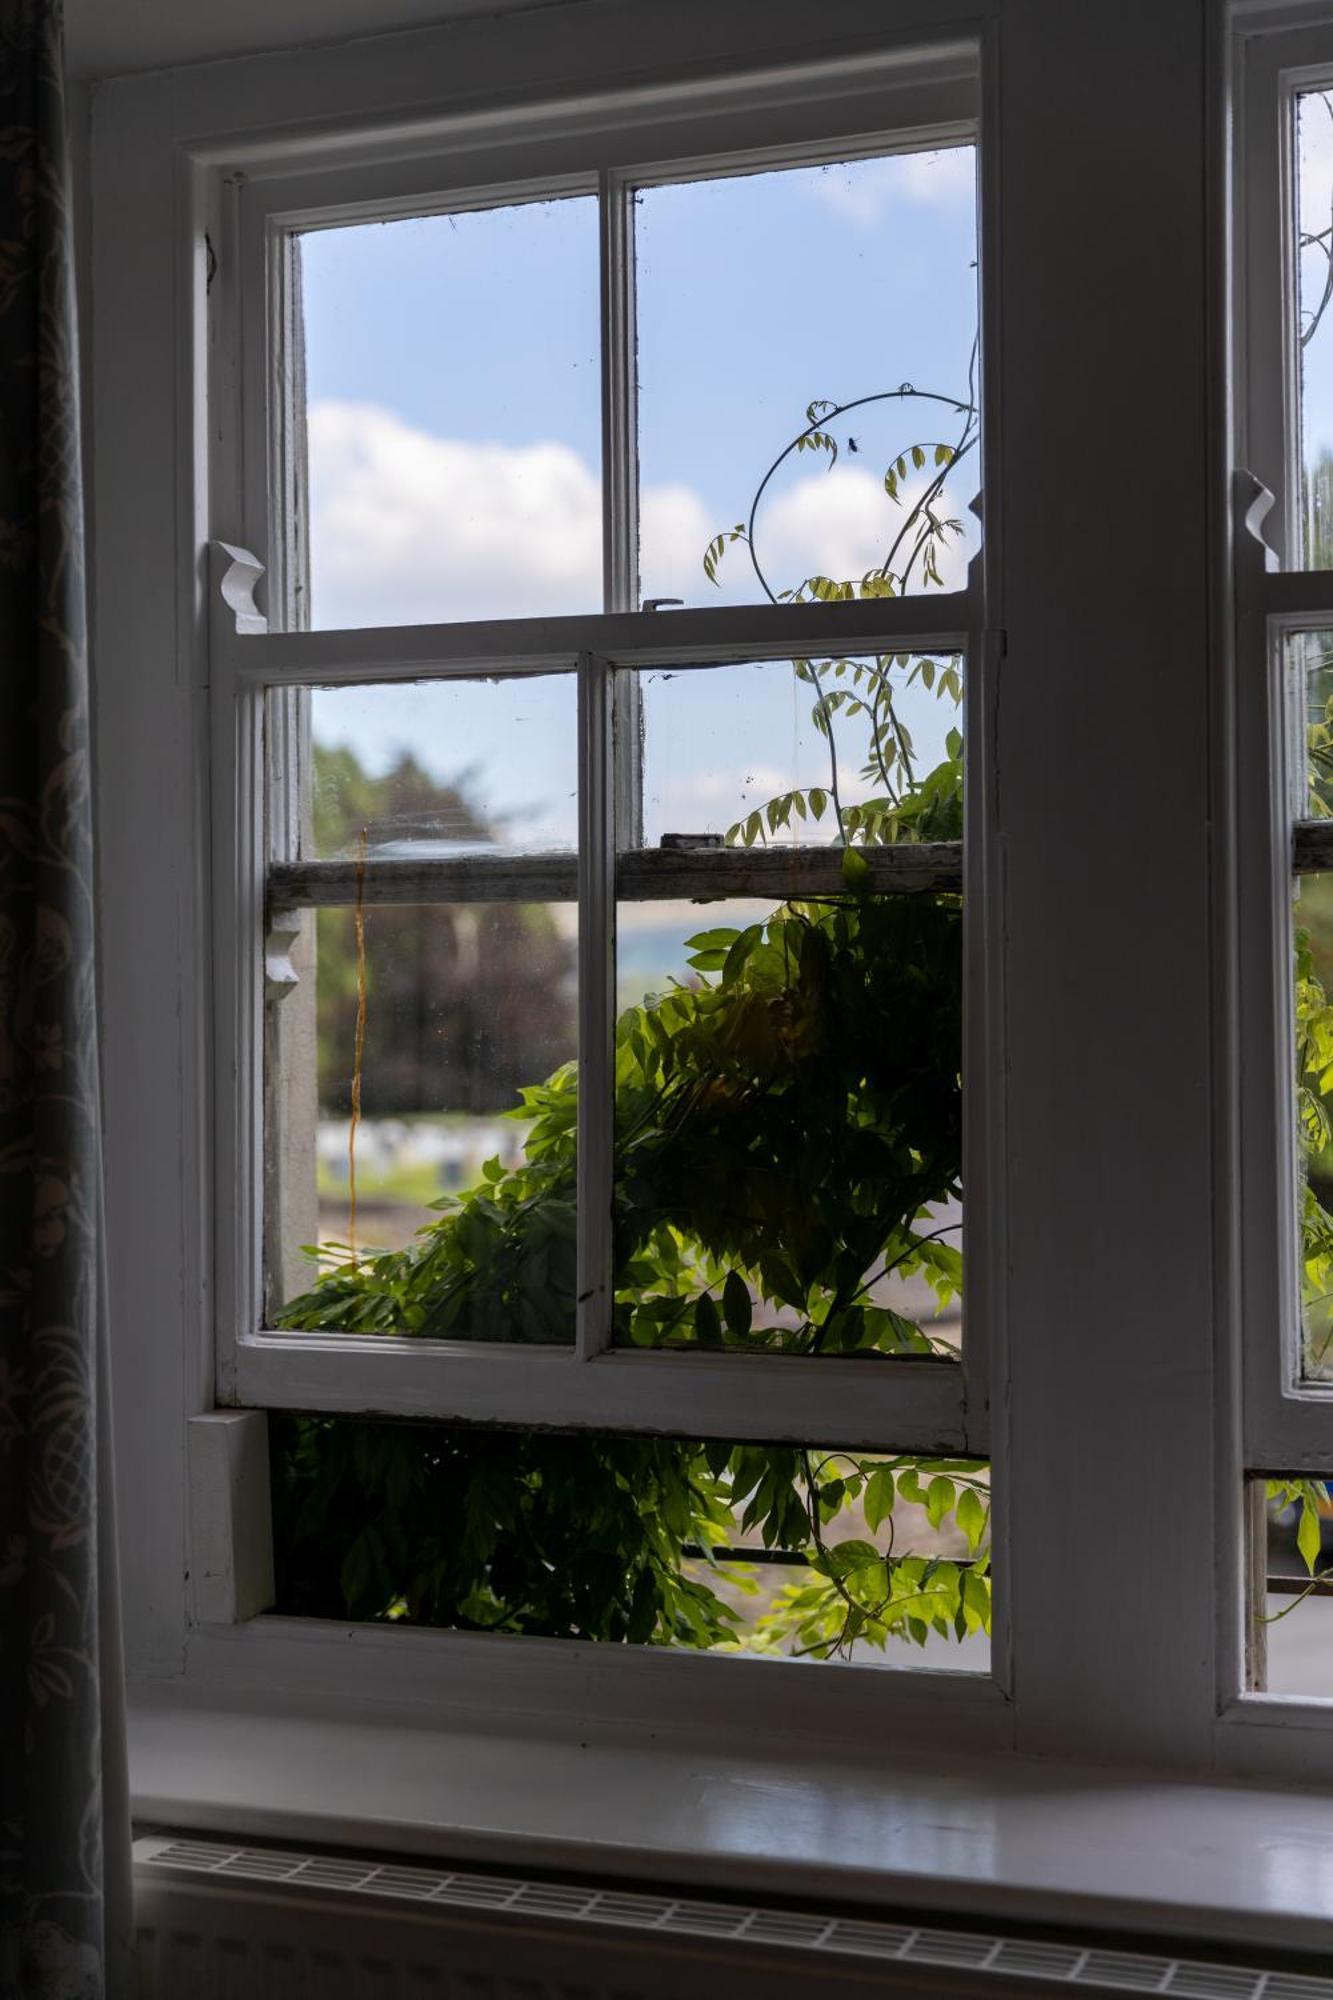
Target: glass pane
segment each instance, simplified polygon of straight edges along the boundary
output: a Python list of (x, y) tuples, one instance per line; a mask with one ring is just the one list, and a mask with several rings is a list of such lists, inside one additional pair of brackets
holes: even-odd
[[(1333, 1006), (1333, 874), (1317, 873), (1300, 876), (1294, 885), (1295, 1015), (1297, 1125), (1301, 1175), (1299, 1231), (1304, 1373), (1312, 1380), (1333, 1381)], [(1323, 821), (1333, 816), (1333, 633), (1309, 633), (1290, 638), (1288, 656), (1304, 698), (1305, 771), (1293, 805), (1299, 816)]]
[(977, 325), (975, 153), (968, 146), (645, 188), (636, 197), (641, 503), (641, 593), (698, 602), (750, 602), (791, 591), (812, 595), (814, 578), (896, 591), (960, 584), (977, 535), (968, 504), (980, 487), (975, 360)]
[[(303, 920), (313, 928), (313, 976), (275, 1003), (270, 1049), (276, 1218), (282, 1234), (274, 1249), (284, 1303), (279, 1323), (293, 1328), (410, 1333), (439, 1338), (537, 1342), (572, 1339), (574, 1311), (574, 1137), (577, 905), (500, 902), (320, 909)], [(303, 1002), (307, 1005), (303, 1066), (300, 1018), (283, 1012)]]
[[(306, 858), (363, 862), (339, 887), (347, 901), (291, 919), (288, 954), (271, 950), (267, 1014), (267, 1238), (271, 1310), (287, 1325), (523, 1341), (572, 1337), (576, 1002), (577, 686), (573, 674), (306, 690), (293, 711), (272, 697), (273, 741), (309, 745), (304, 771), (275, 774), (274, 825), (296, 815)], [(383, 902), (379, 867), (408, 861), (422, 872), (417, 901)], [(532, 1230), (514, 1217), (539, 1182), (548, 1200)]]
[(460, 679), (313, 689), (309, 695), (312, 793), (306, 847), (317, 858), (355, 857), (364, 839), (370, 857), (430, 860), (498, 852), (573, 851), (577, 844), (577, 686), (572, 674), (519, 676), (489, 681)]
[(595, 197), (589, 196), (308, 232), (300, 238), (309, 478), (309, 622), (319, 629), (596, 610), (602, 602), (598, 217)]
[(989, 1472), (984, 1464), (666, 1438), (601, 1437), (283, 1415), (270, 1418), (278, 1610), (286, 1614), (355, 1619), (896, 1666), (988, 1670), (991, 1604)]
[(1309, 1379), (1333, 1382), (1333, 1009), (1328, 998), (1333, 991), (1333, 875), (1322, 873), (1303, 877), (1297, 882), (1294, 909), (1295, 951), (1296, 1078), (1302, 1205), (1299, 1220), (1304, 1372)]
[(1298, 336), (1300, 359), (1303, 557), (1306, 568), (1333, 568), (1333, 322), (1328, 311), (1333, 292), (1333, 92), (1323, 90), (1299, 94), (1296, 100), (1298, 164)]
[(715, 835), (729, 844), (826, 844), (839, 838), (874, 846), (906, 838), (938, 840), (961, 838), (962, 667), (960, 658), (898, 655), (767, 661), (700, 669), (643, 671), (638, 678), (643, 727), (643, 840), (648, 847), (678, 835)]
[[(961, 896), (869, 892), (865, 854), (918, 840), (958, 841), (962, 830), (961, 662), (889, 656), (837, 661), (768, 662), (643, 676), (645, 838), (659, 841), (651, 891), (625, 867), (617, 910), (616, 1338), (621, 1344), (823, 1354), (957, 1353), (961, 1289)], [(685, 844), (730, 846), (753, 860), (822, 847), (833, 866), (817, 892), (794, 876), (789, 901), (773, 886), (700, 905)]]
[(1262, 1603), (1252, 1606), (1251, 1683), (1256, 1689), (1280, 1695), (1333, 1699), (1333, 1480), (1295, 1475), (1253, 1482), (1261, 1510), (1256, 1525), (1263, 1576)]

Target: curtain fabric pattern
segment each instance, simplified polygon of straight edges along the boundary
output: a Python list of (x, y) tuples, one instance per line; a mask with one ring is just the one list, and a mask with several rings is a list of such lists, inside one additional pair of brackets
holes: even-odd
[(102, 1334), (101, 1203), (88, 694), (76, 339), (59, 0), (0, 0), (0, 1994), (35, 2000), (95, 2000), (118, 1991), (128, 1858), (107, 1472), (106, 1390)]

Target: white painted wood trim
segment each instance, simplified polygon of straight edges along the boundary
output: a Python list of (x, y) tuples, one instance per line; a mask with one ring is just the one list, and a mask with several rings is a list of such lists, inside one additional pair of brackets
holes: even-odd
[[(1047, 0), (1023, 0), (998, 18), (997, 260), (986, 271), (999, 348), (989, 353), (984, 410), (1001, 419), (1002, 596), (986, 617), (1008, 637), (998, 691), (996, 837), (1003, 859), (1004, 1335), (995, 1368), (994, 1480), (1007, 1520), (1005, 1572), (1019, 1749), (1055, 1761), (1087, 1750), (1128, 1763), (1205, 1767), (1213, 1755), (1215, 1637), (1213, 1072), (1208, 730), (1211, 694), (1210, 453), (1222, 425), (1207, 367), (1209, 230), (1204, 81), (1210, 9), (1186, 0), (1097, 7), (1095, 65), (1088, 65), (1090, 14)], [(1106, 508), (1093, 534), (1054, 470), (1077, 435), (1081, 462), (1108, 465), (1141, 433), (1192, 440), (1154, 482), (1154, 517), (1171, 521), (1170, 561), (1151, 559), (1132, 509)], [(1060, 250), (1094, 216), (1106, 218), (1075, 287), (1063, 282)], [(1126, 314), (1126, 298), (1170, 295), (1173, 313)], [(1088, 1519), (1106, 1519), (1090, 1560)], [(1145, 1220), (1170, 1215), (1169, 1242)], [(1123, 118), (1135, 103), (1133, 144)]]
[[(932, 1738), (943, 1713), (929, 1693), (916, 1710), (917, 1745), (882, 1757), (807, 1747), (799, 1757), (747, 1730), (719, 1741), (702, 1716), (671, 1705), (679, 1726), (652, 1737), (591, 1722), (609, 1695), (600, 1675), (586, 1683), (583, 1717), (541, 1734), (519, 1720), (506, 1733), (459, 1706), (442, 1728), (427, 1728), (402, 1705), (395, 1673), (403, 1657), (382, 1649), (358, 1671), (356, 1637), (342, 1646), (350, 1673), (384, 1694), (344, 1720), (315, 1689), (275, 1711), (259, 1679), (275, 1621), (262, 1620), (216, 1640), (208, 1634), (209, 1678), (190, 1699), (163, 1689), (140, 1690), (130, 1712), (136, 1810), (147, 1823), (560, 1873), (584, 1867), (599, 1876), (799, 1899), (822, 1896), (873, 1910), (919, 1909), (1247, 1944), (1326, 1957), (1333, 1898), (1325, 1857), (1333, 1834), (1329, 1799), (1292, 1781), (1194, 1783), (1175, 1775), (1014, 1758), (984, 1747), (985, 1704), (952, 1689), (962, 1739), (941, 1755)], [(827, 1681), (828, 1673), (762, 1665), (753, 1674), (791, 1683), (802, 1707), (801, 1681)], [(856, 1731), (869, 1725), (850, 1670), (833, 1670)], [(746, 1661), (701, 1661), (704, 1679), (746, 1672)], [(253, 1656), (244, 1684), (222, 1652)], [(339, 1784), (346, 1760), (359, 1774), (355, 1800)]]
[[(389, 52), (387, 87), (343, 64), (342, 93), (326, 85), (299, 125), (292, 127), (293, 90), (278, 83), (281, 58), (234, 64), (223, 88), (247, 69), (279, 90), (269, 109), (263, 90), (250, 92), (243, 110), (231, 99), (221, 115), (204, 71), (186, 72), (182, 123), (199, 133), (192, 148), (202, 164), (242, 168), (266, 222), (305, 228), (488, 205), (500, 190), (525, 186), (528, 198), (595, 185), (599, 173), (616, 171), (642, 185), (764, 167), (777, 151), (811, 164), (882, 151), (918, 150), (969, 141), (977, 123), (977, 25), (995, 11), (995, 0), (937, 9), (898, 3), (867, 35), (864, 14), (853, 1), (828, 13), (820, 54), (793, 47), (794, 9), (787, 12), (788, 51), (775, 15), (765, 54), (757, 61), (752, 35), (712, 34), (707, 58), (682, 55), (688, 19), (639, 34), (638, 75), (594, 90), (572, 88), (551, 63), (497, 89), (419, 93), (405, 115), (399, 69)], [(423, 33), (414, 38), (425, 66), (440, 38)], [(207, 136), (209, 120), (228, 127), (223, 137)], [(643, 81), (650, 63), (658, 78)]]
[(411, 1337), (266, 1333), (239, 1340), (235, 1354), (235, 1398), (246, 1407), (347, 1412), (580, 1429), (613, 1429), (690, 1437), (808, 1441), (832, 1447), (986, 1456), (989, 1444), (984, 1412), (965, 1415), (962, 1370), (953, 1362), (914, 1357), (873, 1359), (590, 1349), (586, 1359), (570, 1348), (435, 1342)]
[(962, 653), (976, 611), (967, 593), (931, 593), (919, 596), (828, 604), (757, 605), (377, 628), (258, 634), (219, 630), (215, 644), (215, 668), (224, 667), (247, 686), (339, 686), (431, 676), (570, 672), (583, 652), (594, 652), (622, 667), (705, 666), (737, 660), (787, 658), (812, 653), (908, 652)]
[(1292, 965), (1293, 808), (1300, 810), (1301, 741), (1292, 739), (1303, 713), (1299, 690), (1290, 687), (1285, 641), (1329, 589), (1328, 580), (1279, 572), (1265, 532), (1276, 512), (1271, 495), (1251, 474), (1236, 474), (1235, 561), (1239, 731), (1239, 1005), (1243, 1035), (1266, 1049), (1265, 1059), (1247, 1061), (1235, 1083), (1241, 1108), (1243, 1283), (1244, 1454), (1246, 1470), (1274, 1473), (1333, 1469), (1333, 1392), (1303, 1384), (1298, 1209), (1300, 1182), (1295, 1106)]
[[(1208, 995), (1187, 945), (1211, 914), (1201, 857), (1216, 798), (1201, 767), (1209, 693), (1199, 659), (1198, 497), (1210, 477), (1201, 438), (1224, 414), (1198, 394), (1204, 318), (1196, 259), (1180, 254), (1198, 225), (1197, 4), (1058, 6), (1049, 0), (984, 0), (966, 26), (987, 25), (982, 244), (987, 267), (987, 612), (1010, 650), (993, 687), (996, 901), (987, 912), (992, 992), (1005, 996), (1004, 1073), (993, 1075), (994, 1251), (996, 1566), (1012, 1616), (1015, 1702), (1005, 1721), (1043, 1757), (1077, 1739), (1168, 1762), (1285, 1768), (1296, 1736), (1306, 1771), (1321, 1769), (1333, 1731), (1321, 1710), (1216, 1715), (1219, 1574), (1209, 1563), (1216, 1458), (1215, 1221), (1200, 1125), (1209, 1119)], [(241, 447), (215, 435), (191, 337), (179, 337), (203, 287), (202, 223), (227, 213), (212, 167), (293, 162), (307, 134), (346, 164), (372, 124), (393, 123), (405, 155), (450, 106), (477, 120), (509, 96), (520, 124), (557, 91), (572, 131), (579, 91), (697, 71), (696, 111), (750, 52), (746, 10), (691, 2), (635, 20), (591, 0), (579, 13), (561, 8), (353, 50), (312, 51), (107, 86), (98, 95), (95, 383), (99, 751), (102, 766), (112, 1283), (117, 1367), (134, 1386), (117, 1411), (136, 1664), (170, 1674), (205, 1657), (181, 1603), (184, 1419), (209, 1398), (198, 1367), (212, 1284), (206, 1134), (210, 1115), (205, 1029), (219, 974), (202, 939), (207, 658), (197, 561), (210, 533), (266, 550), (218, 464)], [(1107, 464), (1149, 418), (1178, 441), (1154, 493), (1172, 528), (1171, 562), (1144, 566), (1142, 520), (1111, 509), (1093, 547), (1051, 472), (1088, 416)], [(765, 22), (793, 77), (818, 48), (961, 25), (961, 10), (828, 0), (820, 15), (774, 0)], [(1104, 778), (1111, 746), (1153, 801), (1153, 825), (1117, 827), (1119, 877), (1109, 871), (1110, 824), (1081, 825), (1072, 809)], [(1146, 1198), (1173, 1217), (1169, 1263), (1147, 1303), (1106, 1247), (1132, 1239)], [(1071, 303), (1052, 249), (1088, 208), (1138, 225), (1132, 241), (1115, 231)], [(1118, 1099), (1082, 1060), (1052, 993), (1062, 979), (1123, 1071)], [(365, 635), (327, 635), (334, 678), (393, 678), (403, 669), (395, 633), (364, 663)], [(1093, 1496), (1107, 1527), (1097, 1564), (1087, 1564), (1087, 1509), (1051, 1510), (1050, 1487)], [(280, 638), (226, 639), (262, 685)], [(1070, 1158), (1068, 1113), (1074, 1079), (1098, 1141)], [(1285, 615), (1317, 621), (1324, 587), (1291, 582)], [(1161, 741), (1130, 740), (1124, 704), (1150, 701)], [(359, 1641), (318, 1635), (330, 1687)], [(1147, 288), (1162, 302), (1147, 339), (1122, 302)], [(407, 671), (432, 665), (438, 639), (408, 634)], [(281, 1661), (263, 1650), (258, 1686), (280, 1703)], [(318, 681), (318, 653), (309, 649), (283, 680)], [(198, 459), (208, 464), (212, 506), (190, 491)], [(1108, 936), (1094, 936), (1080, 900), (1094, 893)], [(684, 629), (665, 613), (656, 640), (674, 650)], [(1133, 97), (1139, 140), (1124, 146), (1123, 104)], [(563, 658), (605, 642), (584, 624)], [(1237, 1057), (1264, 1062), (1247, 1026)], [(1145, 1572), (1147, 1545), (1162, 1552), (1161, 1576)], [(1135, 176), (1152, 159), (1152, 206)], [(180, 589), (151, 588), (174, 562)], [(946, 1692), (931, 1727), (948, 1730)]]
[(605, 167), (598, 176), (600, 267), (600, 316), (602, 340), (602, 496), (604, 551), (603, 608), (610, 613), (627, 613), (638, 608), (638, 542), (639, 536), (637, 431), (638, 401), (633, 191), (623, 178)]
[(213, 986), (213, 1140), (218, 1229), (214, 1275), (216, 1392), (220, 1404), (235, 1401), (234, 1350), (236, 1334), (263, 1323), (265, 1136), (264, 1130), (266, 875), (265, 692), (236, 678), (216, 641), (219, 631), (233, 631), (236, 593), (244, 593), (239, 617), (256, 629), (264, 622), (252, 595), (262, 567), (225, 544), (212, 548), (210, 730), (212, 758), (211, 815)]
[(267, 1416), (263, 1411), (217, 1410), (189, 1419), (188, 1442), (191, 1520), (190, 1571), (195, 1618), (200, 1622), (233, 1626), (272, 1608), (274, 1601), (274, 1570), (270, 1496)]
[[(176, 493), (189, 493), (189, 527), (173, 522), (182, 576), (211, 531), (233, 539), (232, 546), (261, 552), (249, 566), (251, 589), (227, 620), (191, 579), (182, 594), (200, 642), (186, 786), (193, 799), (206, 799), (208, 788), (193, 760), (211, 735), (223, 747), (234, 740), (258, 772), (262, 762), (262, 692), (267, 686), (310, 684), (306, 663), (315, 662), (315, 678), (360, 679), (364, 635), (343, 635), (340, 661), (338, 638), (321, 634), (302, 656), (286, 655), (291, 670), (284, 674), (275, 643), (302, 645), (311, 635), (273, 630), (294, 617), (283, 586), (278, 605), (268, 598), (267, 579), (258, 582), (259, 566), (275, 564), (260, 475), (270, 453), (266, 428), (271, 410), (281, 403), (263, 369), (236, 370), (237, 351), (259, 352), (273, 321), (269, 303), (253, 285), (242, 284), (242, 259), (252, 251), (268, 272), (274, 252), (273, 212), (247, 197), (244, 170), (256, 171), (267, 157), (274, 126), (296, 109), (290, 66), (277, 59), (286, 76), (277, 98), (268, 97), (262, 78), (277, 75), (266, 63), (189, 76), (125, 87), (123, 122), (108, 113), (101, 155), (109, 204), (118, 181), (114, 165), (123, 148), (138, 162), (137, 143), (147, 129), (145, 103), (160, 114), (142, 161), (156, 188), (170, 190), (174, 226), (147, 245), (161, 305), (160, 326), (170, 334), (188, 326), (200, 336), (189, 340), (181, 393), (190, 423), (174, 440), (178, 450), (172, 476), (145, 493), (145, 520), (161, 563)], [(259, 1229), (245, 1196), (234, 1206), (239, 1170), (258, 1142), (262, 1107), (255, 1092), (237, 1086), (236, 1048), (259, 1054), (260, 1022), (250, 1021), (246, 995), (259, 992), (262, 905), (254, 863), (263, 863), (260, 823), (245, 824), (236, 763), (227, 754), (216, 793), (218, 816), (213, 827), (214, 862), (241, 849), (244, 859), (240, 902), (230, 890), (219, 895), (211, 935), (212, 967), (200, 978), (197, 999), (212, 998), (218, 1014), (210, 1109), (216, 1140), (211, 1179), (221, 1192), (222, 1240), (217, 1265), (219, 1323), (223, 1332), (218, 1394), (236, 1395), (235, 1372), (225, 1350), (229, 1331), (252, 1322), (249, 1306), (257, 1306)], [(844, 652), (874, 636), (893, 649), (910, 647), (916, 626), (934, 650), (957, 651), (973, 621), (974, 607), (954, 595), (905, 613), (881, 606), (871, 622), (855, 608), (819, 607), (808, 622), (784, 609), (756, 620), (747, 612), (685, 623), (649, 620), (627, 609), (622, 625), (569, 621), (546, 632), (542, 643), (559, 646), (561, 663), (572, 666), (574, 653), (607, 636), (626, 642), (628, 662), (702, 665), (707, 660), (827, 646)], [(712, 83), (696, 67), (686, 89), (688, 117), (672, 103), (659, 158), (667, 159), (682, 142), (697, 144), (735, 95), (734, 77), (721, 72)], [(902, 94), (886, 93), (865, 53), (885, 36), (885, 17), (879, 13), (849, 59), (832, 95), (841, 102), (872, 89), (877, 105), (875, 120), (866, 120), (866, 148), (877, 148), (884, 121), (902, 117)], [(797, 53), (787, 72), (774, 71), (771, 107), (782, 106), (783, 129), (799, 131), (801, 108), (830, 78), (808, 60), (808, 24), (792, 7), (788, 32), (794, 32)], [(384, 633), (369, 676), (392, 677), (415, 668), (465, 663), (451, 635), (424, 634), (423, 658), (413, 657), (413, 633)], [(904, 143), (971, 137), (970, 51), (952, 52), (943, 82), (953, 93), (953, 108), (946, 118), (918, 125)], [(941, 1422), (914, 1417), (911, 1426), (925, 1448), (958, 1449), (956, 1371), (945, 1365), (928, 1386)], [(123, 248), (117, 240), (130, 215), (150, 212), (149, 203), (105, 212), (108, 273), (123, 265)], [(108, 635), (109, 686), (138, 671), (138, 660), (116, 630)], [(846, 1436), (847, 1425), (833, 1416), (835, 1377), (814, 1394), (817, 1423), (824, 1422), (828, 1436)], [(515, 631), (494, 629), (484, 634), (476, 664), (485, 673), (514, 642)], [(132, 372), (141, 347), (133, 331), (111, 338), (117, 370)], [(938, 9), (927, 15), (907, 4), (897, 27), (919, 38), (923, 27), (938, 28)], [(697, 1416), (698, 1376), (678, 1382), (679, 1421)], [(204, 314), (204, 229), (208, 228), (214, 253), (212, 313)], [(739, 37), (730, 56), (721, 54), (722, 72), (739, 70), (753, 59), (747, 35)], [(138, 383), (137, 425), (170, 370)], [(309, 103), (298, 117), (302, 142), (318, 140), (320, 120)], [(359, 61), (335, 57), (356, 96), (366, 83)], [(116, 509), (113, 502), (104, 508), (105, 545), (114, 552)], [(796, 1430), (798, 1396), (784, 1389), (780, 1398), (789, 1412), (781, 1421)], [(166, 981), (162, 992), (170, 1010), (183, 1005), (179, 982)], [(823, 115), (827, 129), (847, 130), (846, 109)], [(154, 1318), (160, 1340), (174, 1339), (168, 1314)], [(710, 42), (715, 51), (725, 51), (726, 31), (717, 42), (718, 21), (710, 16)], [(588, 119), (565, 108), (571, 131), (586, 132)], [(639, 138), (647, 129), (637, 104), (628, 117)], [(825, 45), (838, 8), (837, 0), (820, 25)], [(753, 1400), (741, 1376), (734, 1389), (736, 1405)], [(345, 127), (330, 135), (331, 158), (347, 135)], [(322, 109), (327, 113), (336, 103), (321, 79)], [(169, 1613), (162, 1628), (168, 1655), (174, 1621)], [(840, 1393), (845, 1410), (856, 1381), (851, 1375)], [(648, 45), (642, 34), (635, 38), (635, 56), (642, 57)], [(239, 651), (241, 638), (268, 657)], [(195, 893), (187, 906), (197, 914), (205, 901)], [(133, 739), (143, 746), (155, 739), (151, 729)], [(253, 803), (258, 791), (246, 780), (245, 798)], [(168, 646), (161, 654), (175, 666), (178, 654)], [(252, 144), (241, 135), (247, 125), (258, 135)], [(728, 113), (727, 131), (735, 138), (736, 120)], [(236, 610), (249, 630), (236, 633)], [(232, 136), (220, 141), (208, 135), (226, 129)], [(233, 406), (241, 411), (238, 424), (227, 417)], [(230, 1232), (239, 1223), (236, 1257)], [(762, 150), (757, 126), (755, 164)], [(159, 435), (173, 443), (169, 424)], [(151, 562), (140, 573), (161, 573)], [(752, 1428), (753, 1414), (737, 1429)], [(132, 1452), (122, 1462), (140, 1462)]]
[(844, 1756), (848, 1741), (860, 1736), (861, 1750), (846, 1762), (890, 1774), (900, 1760), (920, 1750), (922, 1727), (943, 1726), (951, 1711), (959, 1729), (955, 1750), (1003, 1750), (1011, 1740), (1012, 1706), (984, 1672), (921, 1669), (904, 1643), (894, 1664), (816, 1663), (681, 1649), (361, 1625), (267, 1615), (240, 1625), (199, 1630), (190, 1637), (188, 1684), (159, 1691), (187, 1701), (227, 1690), (246, 1709), (266, 1696), (282, 1710), (317, 1710), (354, 1726), (357, 1715), (396, 1712), (410, 1728), (432, 1734), (460, 1726), (525, 1732), (533, 1745), (586, 1741), (602, 1730), (628, 1747), (673, 1744), (721, 1753), (749, 1743), (777, 1761), (787, 1755), (799, 1762), (821, 1749)]
[(615, 673), (604, 659), (587, 653), (579, 661), (578, 1048), (579, 1079), (576, 1170), (577, 1250), (576, 1354), (584, 1361), (610, 1346), (614, 1256), (612, 1213), (614, 1178), (614, 1040), (616, 956), (616, 776), (613, 761)]

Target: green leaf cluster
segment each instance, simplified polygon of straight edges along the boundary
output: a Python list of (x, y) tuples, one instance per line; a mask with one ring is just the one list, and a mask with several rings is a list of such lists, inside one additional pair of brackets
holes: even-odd
[[(624, 1012), (616, 1027), (613, 1330), (623, 1346), (951, 1360), (930, 1331), (875, 1297), (885, 1277), (921, 1275), (943, 1305), (961, 1289), (961, 1257), (932, 1216), (961, 1192), (961, 905), (957, 896), (870, 895), (865, 848), (962, 835), (962, 736), (951, 730), (943, 762), (922, 775), (895, 695), (916, 679), (957, 708), (962, 686), (956, 661), (891, 655), (795, 663), (830, 761), (826, 778), (783, 794), (730, 830), (733, 841), (752, 846), (801, 824), (844, 848), (843, 892), (779, 907), (761, 922), (704, 928), (691, 940), (690, 979)], [(968, 1462), (817, 1454), (787, 1446), (519, 1432), (294, 1415), (273, 1419), (280, 1600), (286, 1610), (574, 1637), (712, 1647), (742, 1643), (735, 1594), (759, 1589), (753, 1574), (716, 1554), (739, 1538), (804, 1558), (745, 1633), (746, 1646), (817, 1655), (990, 1628), (989, 1489), (984, 1469)], [(285, 1328), (540, 1344), (571, 1340), (575, 1310), (575, 1065), (519, 1091), (527, 1157), (512, 1171), (490, 1161), (478, 1187), (435, 1204), (442, 1212), (404, 1250), (358, 1259), (344, 1253), (279, 1315)], [(933, 446), (935, 470), (880, 567), (857, 579), (809, 578), (782, 596), (828, 600), (898, 594), (916, 568), (938, 584), (935, 550), (961, 526), (932, 512), (944, 473), (976, 438), (970, 406), (957, 444)], [(867, 747), (857, 802), (840, 799), (837, 732), (853, 718)], [(797, 448), (837, 455), (833, 404), (812, 404)], [(753, 514), (709, 543), (703, 566), (712, 581), (727, 549), (753, 540)], [(916, 446), (891, 469), (890, 499), (911, 465), (924, 470), (930, 447)], [(895, 1546), (907, 1516), (921, 1519), (932, 1549)], [(944, 1530), (967, 1554), (937, 1552)]]

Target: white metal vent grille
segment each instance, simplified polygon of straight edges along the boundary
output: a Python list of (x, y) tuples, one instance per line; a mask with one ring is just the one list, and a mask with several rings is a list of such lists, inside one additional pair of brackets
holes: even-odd
[(1333, 1978), (974, 1932), (814, 1914), (547, 1881), (528, 1880), (186, 1839), (143, 1837), (135, 1845), (138, 1866), (203, 1878), (281, 1885), (289, 1889), (491, 1912), (506, 1912), (585, 1925), (615, 1926), (633, 1932), (783, 1947), (795, 1951), (1000, 1976), (1075, 1988), (1113, 1988), (1128, 1994), (1172, 1996), (1172, 2000), (1333, 2000)]

